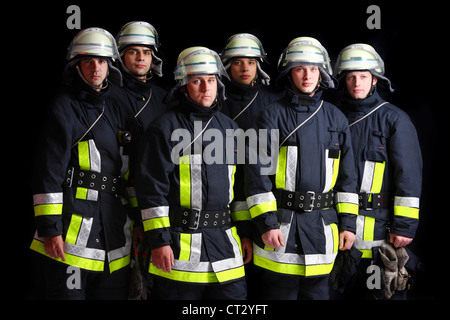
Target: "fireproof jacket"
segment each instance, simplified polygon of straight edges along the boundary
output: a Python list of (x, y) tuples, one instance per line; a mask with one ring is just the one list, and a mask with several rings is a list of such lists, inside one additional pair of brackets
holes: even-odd
[(134, 185), (134, 180), (137, 157), (141, 140), (149, 126), (155, 119), (169, 109), (168, 105), (163, 102), (167, 92), (152, 79), (143, 82), (126, 72), (119, 66), (122, 71), (123, 79), (123, 86), (120, 90), (116, 90), (112, 98), (116, 103), (120, 105), (123, 113), (125, 109), (131, 113), (124, 117), (129, 120), (126, 126), (127, 130), (131, 133), (131, 142), (123, 147), (123, 160), (129, 162), (129, 173), (126, 190), (129, 203), (133, 210), (132, 218), (136, 221), (140, 221), (140, 213), (136, 198), (136, 191)]
[(372, 248), (381, 246), (386, 240), (388, 226), (391, 233), (409, 237), (414, 237), (418, 225), (419, 209), (422, 181), (422, 157), (417, 135), (415, 128), (407, 114), (393, 105), (384, 101), (376, 91), (373, 95), (363, 100), (354, 100), (345, 96), (343, 100), (343, 110), (348, 118), (351, 126), (352, 142), (357, 170), (358, 190), (361, 204), (357, 221), (356, 240), (354, 246), (363, 252), (363, 258), (372, 258)]
[[(235, 168), (234, 160), (230, 162), (225, 159), (226, 129), (236, 129), (237, 125), (219, 110), (221, 106), (217, 103), (210, 108), (200, 106), (182, 94), (178, 104), (175, 108), (159, 117), (149, 128), (140, 151), (139, 165), (136, 177), (136, 187), (139, 205), (141, 209), (144, 229), (152, 249), (168, 245), (172, 248), (175, 260), (171, 273), (166, 273), (150, 264), (149, 272), (160, 277), (188, 283), (220, 283), (241, 279), (244, 275), (244, 270), (240, 240), (235, 227), (229, 224), (213, 226), (201, 223), (187, 227), (183, 226), (195, 210), (197, 214), (194, 219), (198, 222), (210, 215), (220, 216), (227, 210), (233, 198), (233, 188)], [(219, 149), (224, 150), (223, 154), (212, 163), (207, 164), (205, 154), (219, 155)], [(194, 140), (194, 130), (196, 125), (198, 139)], [(201, 142), (200, 152), (194, 145)], [(235, 145), (231, 144), (231, 150), (233, 154)], [(214, 151), (210, 150), (214, 145), (218, 148)], [(181, 144), (185, 143), (184, 148), (177, 148)], [(215, 138), (206, 136), (210, 134), (214, 134)], [(195, 141), (192, 145), (188, 146), (191, 141)], [(206, 130), (200, 134), (207, 124)]]
[[(329, 274), (332, 269), (339, 245), (339, 231), (347, 230), (355, 233), (358, 210), (355, 169), (348, 122), (343, 113), (330, 103), (321, 100), (322, 91), (317, 92), (313, 97), (296, 94), (288, 88), (286, 96), (267, 107), (255, 123), (255, 127), (261, 136), (261, 129), (267, 130), (268, 148), (275, 163), (271, 165), (276, 169), (269, 174), (260, 170), (269, 167), (260, 161), (253, 165), (248, 158), (247, 172), (247, 201), (251, 216), (257, 229), (257, 234), (254, 238), (254, 264), (264, 269), (286, 275), (305, 276), (317, 276)], [(264, 245), (261, 235), (267, 231), (279, 227), (286, 245), (273, 249)], [(273, 145), (275, 132), (279, 132), (279, 144)], [(311, 116), (297, 131), (293, 130)], [(282, 144), (291, 133), (290, 137)]]
[(66, 264), (92, 271), (103, 271), (107, 262), (111, 273), (129, 265), (130, 258), (132, 221), (128, 216), (120, 194), (119, 176), (123, 176), (122, 163), (117, 136), (117, 132), (123, 129), (123, 121), (115, 105), (107, 99), (111, 91), (118, 89), (111, 83), (99, 93), (77, 78), (71, 86), (55, 99), (51, 107), (44, 130), (36, 151), (32, 184), (35, 220), (37, 231), (30, 248), (45, 255), (43, 237), (50, 236), (63, 235)]

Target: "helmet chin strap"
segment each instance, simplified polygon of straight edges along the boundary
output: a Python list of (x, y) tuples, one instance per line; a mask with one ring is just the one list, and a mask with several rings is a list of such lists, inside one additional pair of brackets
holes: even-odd
[[(82, 73), (78, 65), (76, 65), (76, 69), (79, 75), (83, 81), (93, 89), (97, 91), (98, 90), (102, 90), (106, 88), (107, 88), (108, 84), (107, 78), (102, 82), (103, 83), (97, 86), (93, 85), (87, 81), (87, 80)], [(109, 70), (108, 73), (109, 75)]]

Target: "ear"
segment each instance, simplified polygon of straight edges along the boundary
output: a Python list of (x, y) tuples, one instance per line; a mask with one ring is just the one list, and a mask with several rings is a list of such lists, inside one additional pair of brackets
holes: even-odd
[(374, 87), (377, 83), (378, 79), (377, 77), (373, 77), (373, 81), (372, 79), (373, 83), (372, 84)]

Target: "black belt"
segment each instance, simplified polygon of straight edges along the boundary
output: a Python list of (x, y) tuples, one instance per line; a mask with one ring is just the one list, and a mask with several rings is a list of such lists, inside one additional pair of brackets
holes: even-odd
[(82, 170), (78, 168), (71, 167), (67, 171), (67, 173), (65, 181), (64, 186), (71, 187), (81, 187), (111, 194), (117, 197), (121, 194), (122, 190), (122, 183), (123, 179), (119, 176), (106, 175), (101, 173), (87, 170)]
[(229, 208), (219, 211), (208, 211), (192, 209), (189, 209), (181, 207), (170, 207), (170, 215), (174, 217), (172, 223), (174, 226), (181, 227), (193, 230), (200, 228), (211, 228), (225, 226), (231, 224), (231, 213)]
[[(359, 199), (359, 207), (364, 210), (371, 210), (383, 208), (387, 208), (389, 205), (390, 201), (388, 193), (384, 192), (385, 193), (359, 193), (358, 197)], [(370, 196), (372, 196), (370, 201), (369, 202)]]
[(311, 191), (303, 192), (297, 191), (293, 192), (280, 189), (274, 191), (275, 198), (277, 199), (277, 207), (286, 209), (295, 210), (302, 212), (311, 212), (312, 210), (316, 210), (330, 207), (334, 205), (335, 201), (335, 195), (333, 191), (326, 193), (318, 193)]

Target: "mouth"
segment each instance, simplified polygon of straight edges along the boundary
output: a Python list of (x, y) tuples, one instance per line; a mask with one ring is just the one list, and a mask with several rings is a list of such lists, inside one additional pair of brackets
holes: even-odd
[(144, 64), (135, 64), (136, 69), (137, 68), (141, 68), (139, 69), (144, 68), (147, 66)]

